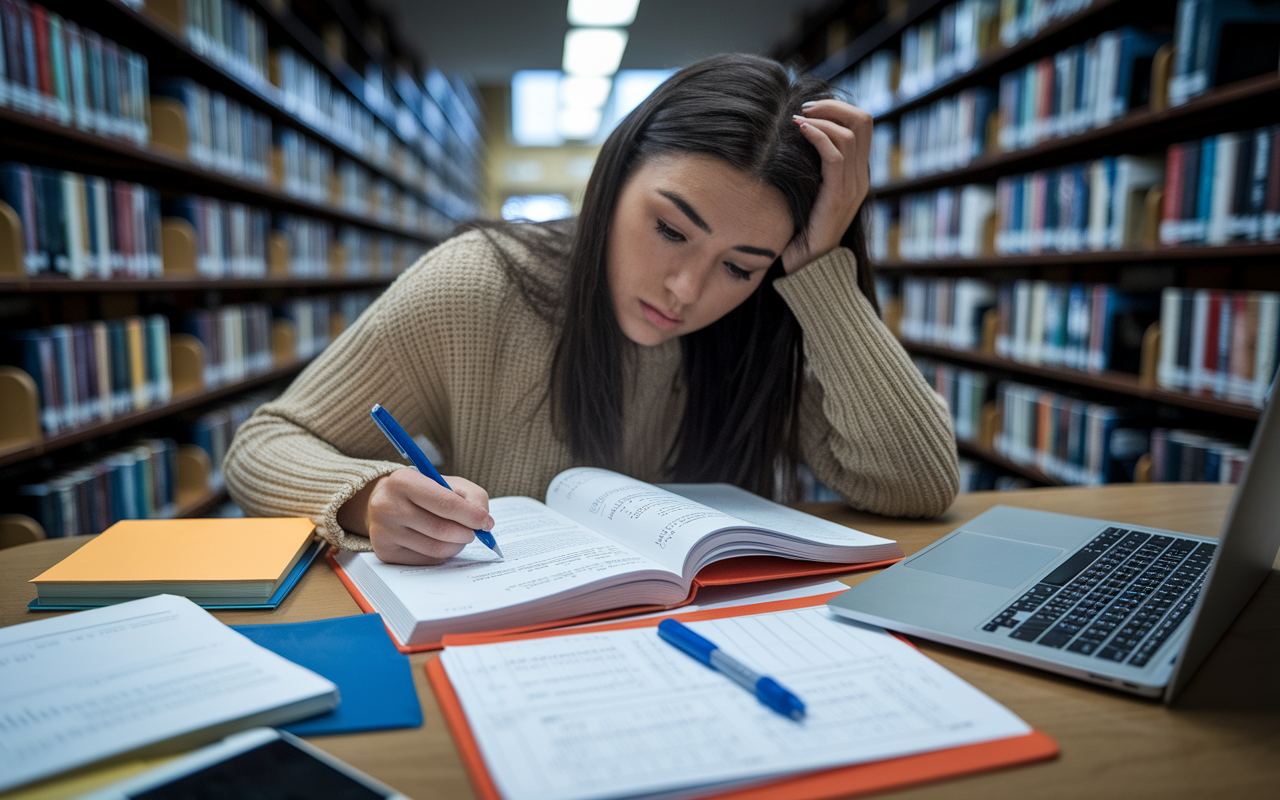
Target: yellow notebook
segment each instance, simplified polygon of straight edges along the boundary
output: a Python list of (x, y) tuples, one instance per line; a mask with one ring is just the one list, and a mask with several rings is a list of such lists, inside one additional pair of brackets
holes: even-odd
[(287, 576), (310, 542), (314, 524), (307, 518), (248, 518), (238, 519), (135, 520), (120, 521), (30, 582), (35, 584), (41, 604), (89, 605), (114, 603), (162, 593), (182, 595), (197, 603), (224, 604), (266, 602)]

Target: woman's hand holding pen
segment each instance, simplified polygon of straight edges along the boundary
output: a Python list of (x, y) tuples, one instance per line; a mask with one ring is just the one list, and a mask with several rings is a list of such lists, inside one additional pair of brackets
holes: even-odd
[(822, 185), (811, 213), (804, 243), (797, 238), (790, 243), (782, 255), (783, 267), (790, 274), (836, 247), (868, 194), (869, 188), (869, 149), (872, 133), (872, 118), (870, 114), (842, 101), (829, 99), (804, 104), (801, 115), (794, 118), (802, 133), (818, 152), (822, 162)]
[(367, 535), (378, 558), (384, 562), (417, 566), (438, 564), (458, 553), (475, 538), (474, 530), (490, 530), (495, 523), (488, 513), (489, 496), (485, 490), (464, 478), (445, 476), (452, 490), (443, 487), (414, 469), (407, 468), (394, 471), (369, 483), (340, 508), (337, 521), (346, 531)]

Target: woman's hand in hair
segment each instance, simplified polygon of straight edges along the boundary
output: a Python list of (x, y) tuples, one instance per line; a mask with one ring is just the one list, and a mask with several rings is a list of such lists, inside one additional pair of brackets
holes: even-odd
[(822, 185), (811, 213), (804, 242), (799, 236), (789, 244), (782, 255), (784, 270), (790, 274), (833, 249), (838, 245), (868, 193), (869, 187), (869, 150), (872, 132), (872, 116), (843, 101), (829, 99), (804, 104), (802, 114), (794, 119), (803, 134), (819, 153), (822, 163)]
[(494, 523), (488, 512), (488, 494), (484, 489), (465, 479), (454, 476), (445, 476), (452, 490), (444, 488), (416, 470), (407, 468), (394, 471), (369, 483), (339, 508), (338, 521), (346, 531), (367, 535), (375, 553), (383, 562), (418, 566), (438, 564), (460, 552), (474, 537), (474, 529), (490, 530)]

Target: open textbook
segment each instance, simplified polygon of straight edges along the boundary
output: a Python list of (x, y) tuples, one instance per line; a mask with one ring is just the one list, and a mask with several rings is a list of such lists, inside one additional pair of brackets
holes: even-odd
[(841, 570), (805, 562), (847, 565), (900, 559), (903, 553), (895, 542), (829, 522), (766, 500), (726, 483), (657, 486), (602, 469), (574, 468), (558, 474), (548, 487), (545, 504), (528, 497), (501, 497), (490, 502), (494, 534), (506, 557), (503, 561), (477, 541), (468, 545), (459, 555), (438, 566), (416, 567), (386, 564), (371, 553), (339, 552), (331, 558), (359, 602), (380, 613), (401, 648), (433, 647), (447, 634), (505, 629), (572, 619), (579, 616), (641, 606), (669, 608), (691, 602), (705, 567), (731, 558), (715, 581), (703, 575), (700, 582), (739, 583)]

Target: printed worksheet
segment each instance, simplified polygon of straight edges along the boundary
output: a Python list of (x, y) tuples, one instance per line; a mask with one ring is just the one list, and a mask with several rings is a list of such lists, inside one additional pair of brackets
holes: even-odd
[(506, 800), (585, 800), (693, 790), (799, 772), (879, 760), (1028, 734), (1032, 730), (1018, 717), (908, 645), (880, 629), (832, 617), (823, 607), (771, 614), (693, 623), (689, 626), (756, 671), (773, 677), (805, 701), (808, 715), (798, 723), (768, 710), (750, 693), (660, 639), (654, 628), (593, 633), (445, 649), (441, 660), (460, 699), (491, 775)]
[(182, 596), (162, 595), (0, 629), (0, 791), (67, 769), (174, 737), (239, 721), (246, 724), (210, 734), (210, 740), (256, 724), (282, 724), (336, 707), (338, 692), (334, 683), (257, 645)]

